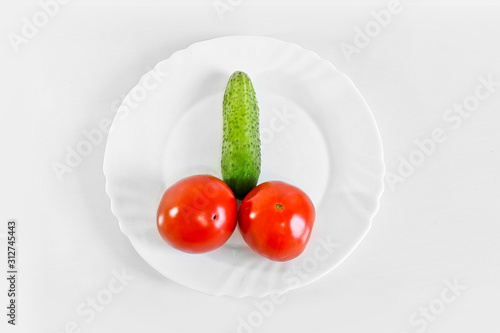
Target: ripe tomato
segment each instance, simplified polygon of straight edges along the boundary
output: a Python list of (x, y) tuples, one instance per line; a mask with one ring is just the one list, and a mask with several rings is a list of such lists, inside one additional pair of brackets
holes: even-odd
[(306, 246), (310, 236), (315, 217), (315, 207), (309, 198), (303, 191), (296, 187), (280, 181), (270, 181), (259, 185), (249, 192), (240, 205), (238, 222), (241, 233), (247, 244), (257, 253), (274, 261), (285, 261), (293, 259), (302, 253)]
[(157, 214), (157, 225), (159, 232), (164, 240), (175, 248), (188, 253), (202, 253), (216, 249), (225, 243), (235, 229), (237, 221), (237, 205), (235, 197), (232, 191), (221, 179), (208, 175), (197, 175), (182, 179), (166, 190), (160, 202)]

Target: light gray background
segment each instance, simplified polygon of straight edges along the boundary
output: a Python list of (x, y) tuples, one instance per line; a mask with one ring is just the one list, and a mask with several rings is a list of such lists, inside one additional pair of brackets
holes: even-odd
[[(10, 32), (20, 34), (24, 18), (29, 19), (41, 9), (37, 1), (2, 2), (0, 35), (2, 102), (0, 114), (0, 219), (4, 235), (7, 218), (19, 220), (19, 293), (18, 326), (7, 332), (63, 332), (75, 322), (81, 332), (238, 332), (239, 318), (258, 317), (256, 299), (235, 299), (208, 296), (185, 288), (160, 276), (136, 254), (111, 212), (102, 169), (105, 137), (78, 166), (58, 180), (51, 164), (65, 161), (67, 145), (74, 149), (85, 138), (82, 132), (98, 128), (101, 119), (111, 119), (120, 101), (146, 71), (174, 52), (198, 41), (221, 36), (241, 34), (272, 36), (313, 50), (350, 76), (372, 109), (382, 134), (388, 171), (397, 174), (401, 156), (406, 159), (418, 148), (413, 141), (428, 138), (436, 127), (444, 128), (447, 138), (408, 178), (384, 192), (379, 212), (367, 237), (343, 264), (317, 283), (286, 294), (284, 299), (258, 327), (250, 327), (253, 332), (396, 332), (500, 332), (498, 313), (500, 309), (500, 133), (500, 86), (455, 131), (442, 118), (446, 110), (475, 92), (480, 76), (500, 82), (500, 7), (488, 4), (494, 1), (425, 2), (401, 1), (403, 10), (349, 61), (341, 51), (341, 43), (354, 43), (355, 30), (374, 20), (370, 12), (387, 8), (387, 1), (367, 2), (285, 1), (228, 1), (236, 5), (220, 19), (211, 0), (189, 1), (70, 1), (39, 32), (15, 53), (7, 37)], [(124, 271), (135, 278), (91, 319), (77, 314), (78, 306), (105, 290), (116, 272)], [(410, 317), (421, 308), (445, 304), (445, 309), (424, 327), (411, 322)], [(449, 304), (440, 301), (448, 280), (466, 287)], [(7, 304), (5, 278), (1, 278), (0, 304)], [(1, 242), (2, 268), (6, 262), (5, 239)], [(2, 309), (0, 328), (4, 332), (6, 317)]]

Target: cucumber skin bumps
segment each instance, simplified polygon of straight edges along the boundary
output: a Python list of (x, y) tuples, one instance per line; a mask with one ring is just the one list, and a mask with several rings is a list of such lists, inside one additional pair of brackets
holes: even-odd
[(261, 169), (261, 158), (259, 124), (259, 109), (253, 85), (249, 77), (246, 73), (239, 71), (235, 71), (230, 77), (225, 90), (223, 102), (223, 138), (221, 163), (222, 177), (225, 183), (231, 188), (237, 199), (243, 199), (249, 191), (257, 185)]

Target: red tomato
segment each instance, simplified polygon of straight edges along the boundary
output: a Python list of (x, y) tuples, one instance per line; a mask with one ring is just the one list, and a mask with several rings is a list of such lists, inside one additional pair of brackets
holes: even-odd
[(315, 219), (315, 207), (309, 198), (303, 191), (296, 187), (280, 181), (270, 181), (259, 185), (249, 192), (242, 202), (239, 211), (238, 220), (239, 228), (246, 243), (257, 253), (274, 261), (285, 261), (293, 259), (302, 253), (308, 242)]
[(157, 213), (157, 225), (159, 232), (164, 240), (175, 248), (188, 253), (202, 253), (216, 249), (225, 243), (235, 229), (237, 221), (237, 205), (235, 197), (232, 191), (221, 179), (208, 175), (197, 175), (182, 179), (167, 189), (162, 198)]

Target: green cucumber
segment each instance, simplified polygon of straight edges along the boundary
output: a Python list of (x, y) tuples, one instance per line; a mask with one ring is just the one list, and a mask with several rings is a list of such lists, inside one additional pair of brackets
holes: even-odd
[(249, 77), (246, 73), (239, 71), (235, 71), (230, 77), (225, 90), (223, 104), (223, 137), (221, 167), (223, 180), (232, 190), (237, 199), (243, 199), (250, 190), (254, 188), (257, 184), (261, 169), (261, 157), (259, 127), (259, 109), (253, 85)]

